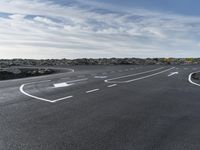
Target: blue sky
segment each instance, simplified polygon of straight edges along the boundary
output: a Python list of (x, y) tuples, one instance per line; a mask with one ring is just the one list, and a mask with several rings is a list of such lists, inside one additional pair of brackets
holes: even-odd
[(81, 58), (85, 57), (89, 58), (110, 57), (138, 57), (142, 58), (151, 57), (200, 57), (200, 11), (197, 9), (200, 3), (196, 0), (107, 0), (16, 0), (0, 0), (0, 49), (1, 53), (0, 58), (33, 58), (37, 59), (48, 58)]
[(198, 0), (99, 0), (99, 2), (106, 2), (111, 4), (115, 4), (115, 5), (127, 7), (135, 9), (134, 8), (134, 7), (141, 8), (143, 8), (151, 10), (162, 11), (171, 12), (188, 15), (200, 15), (199, 7), (200, 3), (200, 1)]

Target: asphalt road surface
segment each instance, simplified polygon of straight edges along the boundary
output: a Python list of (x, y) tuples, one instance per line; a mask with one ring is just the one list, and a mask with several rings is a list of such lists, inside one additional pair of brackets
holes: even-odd
[(56, 74), (47, 76), (5, 81), (0, 81), (0, 150), (200, 150), (200, 86), (190, 83), (188, 79), (191, 72), (200, 71), (200, 66), (77, 66), (72, 68), (67, 73)]

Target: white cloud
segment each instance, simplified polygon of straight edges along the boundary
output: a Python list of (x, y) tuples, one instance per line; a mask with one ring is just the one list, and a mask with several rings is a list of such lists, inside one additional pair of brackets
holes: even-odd
[(59, 25), (59, 24), (53, 21), (52, 20), (45, 17), (40, 17), (38, 16), (34, 18), (34, 21), (45, 24), (51, 26), (55, 26)]
[(27, 15), (17, 14), (12, 14), (14, 15), (10, 15), (9, 18), (16, 20), (21, 20), (25, 18), (26, 16)]
[(160, 12), (155, 12), (147, 10), (138, 9), (125, 11), (120, 10), (108, 5), (87, 0), (87, 3), (81, 0), (75, 0), (79, 2), (73, 5), (65, 6), (48, 1), (34, 0), (0, 0), (0, 13), (9, 13), (8, 17), (0, 18), (0, 45), (1, 57), (8, 58), (16, 57), (37, 58), (56, 58), (99, 57), (167, 57), (171, 56), (173, 57), (200, 56), (200, 52), (198, 52), (200, 45), (198, 40), (200, 37), (199, 33), (200, 29), (200, 17), (184, 16)]

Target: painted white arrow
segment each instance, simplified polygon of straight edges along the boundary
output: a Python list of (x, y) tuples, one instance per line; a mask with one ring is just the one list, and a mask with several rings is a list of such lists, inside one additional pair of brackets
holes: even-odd
[(180, 73), (178, 72), (172, 72), (172, 73), (167, 76), (169, 77)]
[(54, 84), (55, 89), (56, 88), (67, 87), (72, 85), (73, 84), (69, 84), (64, 82), (65, 83), (60, 83)]

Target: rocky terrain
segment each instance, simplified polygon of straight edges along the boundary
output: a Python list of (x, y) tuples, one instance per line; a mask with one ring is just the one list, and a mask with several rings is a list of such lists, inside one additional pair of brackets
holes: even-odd
[(82, 58), (84, 59), (76, 59), (72, 60), (68, 59), (50, 59), (40, 60), (24, 59), (0, 60), (0, 67), (2, 68), (6, 68), (12, 66), (60, 66), (79, 65), (150, 65), (157, 64), (159, 65), (164, 64), (171, 65), (169, 64), (176, 65), (196, 64), (200, 64), (200, 58), (149, 58), (145, 59), (135, 58), (112, 58), (108, 59), (104, 58), (100, 59), (88, 59)]
[(192, 76), (193, 79), (196, 80), (200, 80), (200, 72), (196, 73), (195, 72)]
[(15, 68), (11, 67), (9, 68), (4, 68), (0, 69), (0, 80), (16, 79), (19, 78), (31, 77), (35, 76), (46, 75), (51, 74), (56, 72), (56, 71), (51, 69), (37, 68)]
[[(4, 59), (0, 60), (0, 80), (13, 79), (27, 77), (28, 77), (51, 74), (51, 73), (55, 73), (55, 70), (48, 69), (44, 69), (44, 68), (53, 67), (61, 67), (79, 65), (183, 65), (196, 64), (200, 64), (200, 58), (149, 58), (145, 59), (135, 58), (112, 58), (108, 59), (104, 58), (100, 59), (88, 59), (84, 58), (82, 59), (76, 59), (72, 60), (68, 59), (46, 59), (42, 60), (24, 59), (10, 59), (12, 60)], [(29, 67), (38, 67), (36, 68), (31, 68)], [(22, 68), (22, 67), (26, 67), (27, 68)], [(200, 80), (200, 76), (199, 74), (199, 78)], [(40, 68), (43, 67), (43, 69)], [(196, 75), (195, 78), (197, 78)]]

